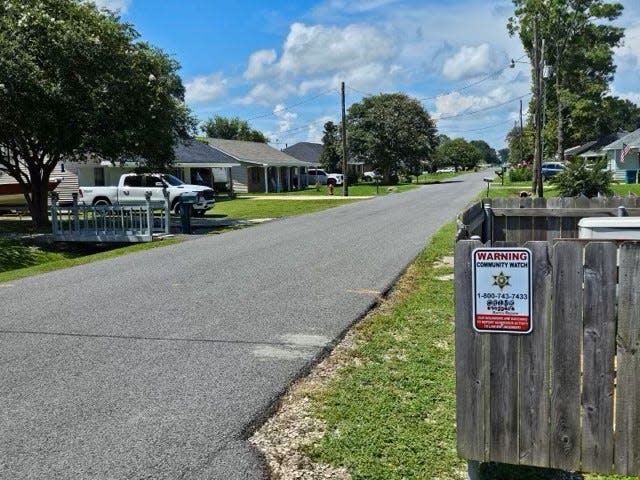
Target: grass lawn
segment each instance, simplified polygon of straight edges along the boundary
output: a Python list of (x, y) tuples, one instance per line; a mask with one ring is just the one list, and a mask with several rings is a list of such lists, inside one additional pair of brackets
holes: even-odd
[[(456, 456), (455, 423), (454, 315), (452, 264), (439, 261), (453, 255), (454, 224), (449, 224), (434, 236), (429, 246), (408, 269), (399, 281), (389, 300), (371, 315), (355, 326), (356, 346), (326, 387), (311, 394), (313, 413), (327, 424), (326, 432), (320, 441), (307, 452), (314, 461), (346, 467), (354, 480), (375, 479), (393, 480), (408, 479), (466, 479), (466, 462)], [(499, 480), (539, 480), (559, 478), (557, 471), (523, 467), (518, 468), (483, 464), (483, 478)], [(586, 475), (591, 480), (631, 479), (633, 477)]]
[(119, 256), (135, 252), (164, 246), (182, 241), (181, 239), (174, 239), (115, 247), (114, 246), (100, 247), (89, 245), (76, 245), (72, 246), (55, 244), (47, 245), (37, 244), (29, 241), (0, 238), (0, 283), (59, 269), (66, 268), (108, 258)]
[(249, 219), (266, 218), (277, 218), (298, 215), (317, 211), (349, 203), (353, 203), (355, 200), (327, 199), (320, 197), (316, 200), (269, 200), (255, 199), (239, 196), (233, 199), (229, 199), (223, 198), (218, 200), (213, 208), (206, 213), (207, 218)]

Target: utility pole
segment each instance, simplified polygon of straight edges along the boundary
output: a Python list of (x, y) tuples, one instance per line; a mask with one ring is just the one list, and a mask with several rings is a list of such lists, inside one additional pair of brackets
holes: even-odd
[(533, 72), (535, 103), (535, 116), (534, 157), (532, 181), (532, 191), (535, 196), (539, 198), (543, 198), (543, 182), (541, 173), (542, 155), (542, 111), (544, 107), (542, 103), (543, 76), (544, 60), (544, 39), (539, 39), (538, 22), (538, 17), (534, 18), (533, 39)]
[(346, 120), (345, 97), (345, 84), (343, 81), (341, 84), (341, 96), (342, 118), (342, 136), (343, 158), (342, 166), (343, 178), (343, 196), (348, 196), (348, 153), (347, 149), (346, 126)]
[(524, 162), (524, 157), (523, 159), (524, 154), (523, 145), (523, 115), (522, 111), (523, 107), (522, 99), (520, 99), (520, 109), (519, 113), (520, 117), (520, 139), (519, 137), (520, 143), (520, 160), (521, 166)]

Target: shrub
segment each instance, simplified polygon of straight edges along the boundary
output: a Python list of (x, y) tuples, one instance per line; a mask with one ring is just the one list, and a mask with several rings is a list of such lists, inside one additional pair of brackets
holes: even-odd
[(515, 182), (532, 181), (532, 169), (529, 165), (529, 167), (517, 168), (519, 167), (513, 167), (509, 169), (509, 178), (511, 182)]
[(590, 198), (602, 194), (609, 195), (613, 192), (610, 186), (613, 178), (613, 173), (607, 169), (607, 162), (606, 158), (602, 158), (589, 165), (586, 164), (584, 159), (575, 157), (570, 159), (565, 170), (555, 175), (549, 179), (550, 183), (557, 185), (559, 196), (566, 197), (572, 197), (583, 195)]

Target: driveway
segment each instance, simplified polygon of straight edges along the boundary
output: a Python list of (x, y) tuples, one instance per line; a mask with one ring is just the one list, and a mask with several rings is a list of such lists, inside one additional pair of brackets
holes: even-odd
[(258, 479), (266, 477), (262, 458), (245, 440), (256, 424), (260, 423), (286, 387), (311, 367), (353, 323), (375, 304), (376, 294), (386, 292), (440, 226), (451, 219), (483, 188), (482, 172), (400, 194), (388, 195), (311, 214), (85, 265), (0, 285), (0, 479)]

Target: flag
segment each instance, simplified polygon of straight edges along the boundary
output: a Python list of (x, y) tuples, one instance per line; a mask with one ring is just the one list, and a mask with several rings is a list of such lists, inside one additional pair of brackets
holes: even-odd
[(623, 143), (622, 146), (622, 148), (620, 158), (621, 163), (624, 163), (626, 155), (630, 152), (631, 147), (628, 145)]

